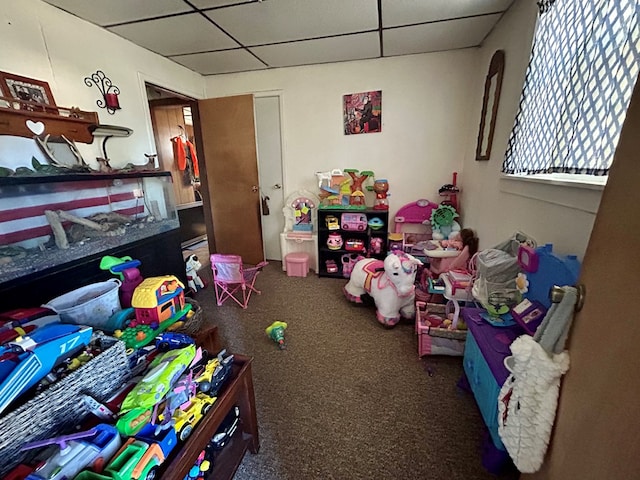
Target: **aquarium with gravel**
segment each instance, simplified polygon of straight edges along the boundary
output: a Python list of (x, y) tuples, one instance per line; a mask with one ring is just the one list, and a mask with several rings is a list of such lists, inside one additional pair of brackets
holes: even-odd
[(70, 262), (175, 229), (180, 227), (176, 209), (171, 172), (139, 172), (115, 174), (75, 174), (0, 178), (0, 284), (9, 281)]

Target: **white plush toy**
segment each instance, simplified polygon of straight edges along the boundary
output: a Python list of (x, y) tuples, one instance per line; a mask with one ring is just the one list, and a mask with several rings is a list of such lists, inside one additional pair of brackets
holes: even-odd
[(186, 258), (185, 264), (188, 286), (195, 292), (197, 292), (197, 287), (204, 289), (205, 285), (202, 279), (198, 276), (198, 271), (202, 266), (195, 254), (193, 254)]
[(401, 314), (406, 318), (413, 318), (415, 314), (415, 281), (417, 266), (423, 264), (420, 260), (406, 253), (396, 253), (388, 255), (384, 261), (373, 259), (364, 259), (357, 262), (352, 270), (349, 282), (344, 286), (344, 293), (348, 300), (358, 303), (362, 303), (361, 295), (367, 293), (375, 300), (376, 308), (376, 316), (379, 322), (388, 327), (394, 326), (399, 322)]

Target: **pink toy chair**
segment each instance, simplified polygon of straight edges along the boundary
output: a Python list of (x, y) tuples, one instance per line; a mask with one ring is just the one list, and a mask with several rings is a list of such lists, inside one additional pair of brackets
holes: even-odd
[(262, 293), (254, 287), (257, 275), (268, 262), (264, 261), (251, 268), (244, 268), (241, 256), (237, 255), (223, 254), (212, 254), (210, 258), (213, 272), (213, 277), (214, 287), (216, 295), (217, 305), (221, 306), (229, 297), (244, 309), (246, 309), (252, 293)]

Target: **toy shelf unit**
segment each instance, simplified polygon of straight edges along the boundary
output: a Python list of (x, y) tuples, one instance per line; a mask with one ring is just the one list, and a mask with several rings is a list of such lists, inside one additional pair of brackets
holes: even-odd
[[(254, 454), (259, 452), (259, 439), (252, 374), (252, 358), (242, 355), (234, 354), (234, 358), (231, 376), (225, 383), (211, 409), (197, 426), (193, 433), (177, 452), (173, 452), (161, 469), (159, 478), (174, 479), (181, 479), (186, 477), (201, 452), (207, 445), (222, 423), (227, 415), (236, 405), (240, 409), (240, 424), (227, 445), (215, 457), (209, 478), (228, 480), (232, 479), (247, 450)], [(220, 350), (217, 337), (217, 326), (198, 334), (195, 342), (211, 353)]]
[[(154, 172), (116, 173), (87, 173), (48, 175), (14, 176), (0, 178), (0, 295), (16, 302), (25, 301), (24, 306), (46, 301), (41, 295), (51, 298), (66, 290), (82, 285), (98, 276), (103, 280), (106, 274), (98, 269), (97, 264), (103, 255), (133, 255), (145, 263), (145, 275), (171, 273), (184, 278), (180, 246), (180, 223), (177, 215), (170, 172)], [(77, 268), (92, 264), (90, 271)]]
[(432, 238), (432, 230), (430, 221), (433, 210), (438, 208), (438, 205), (426, 199), (420, 199), (415, 202), (407, 204), (400, 208), (394, 218), (394, 233), (390, 235), (390, 248), (395, 247), (400, 248), (405, 252), (417, 257), (425, 261), (424, 250), (427, 241)]
[(283, 208), (283, 212), (285, 219), (285, 229), (280, 235), (280, 241), (283, 271), (287, 270), (285, 258), (289, 253), (306, 253), (309, 257), (309, 267), (319, 274), (318, 260), (317, 209), (320, 202), (318, 196), (305, 190), (298, 190), (289, 195)]
[(324, 277), (341, 278), (349, 278), (351, 270), (359, 256), (382, 259), (386, 258), (389, 214), (387, 210), (380, 210), (368, 209), (364, 210), (342, 209), (319, 209), (318, 214), (318, 253), (319, 275)]

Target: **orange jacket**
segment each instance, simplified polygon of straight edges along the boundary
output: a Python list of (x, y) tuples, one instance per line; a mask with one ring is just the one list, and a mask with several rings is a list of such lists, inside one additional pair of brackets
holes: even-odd
[(199, 178), (199, 169), (197, 157), (194, 145), (188, 140), (185, 141), (180, 135), (171, 139), (173, 143), (174, 154), (174, 158), (180, 170), (185, 170), (187, 163), (187, 148), (192, 162), (192, 166), (194, 175)]

